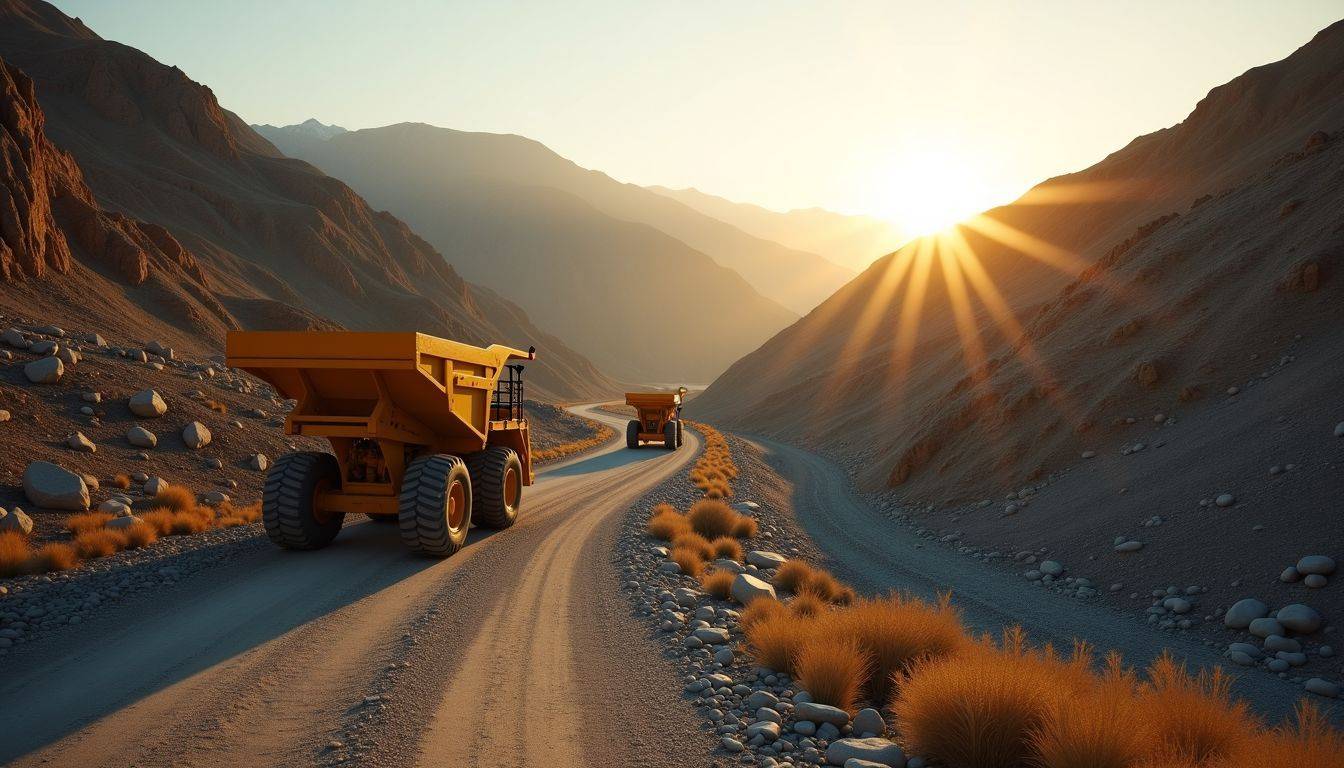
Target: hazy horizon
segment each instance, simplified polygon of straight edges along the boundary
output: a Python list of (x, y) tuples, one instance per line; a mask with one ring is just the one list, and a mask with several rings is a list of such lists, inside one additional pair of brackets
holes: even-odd
[(103, 36), (134, 46), (210, 85), (223, 105), (251, 123), (294, 124), (309, 118), (355, 130), (404, 122), (421, 122), (460, 130), (524, 135), (576, 162), (628, 183), (694, 189), (779, 211), (811, 207), (882, 217), (914, 233), (1013, 199), (1044, 178), (1085, 168), (1136, 137), (1179, 122), (1208, 90), (1257, 65), (1282, 59), (1342, 15), (1338, 2), (1133, 4), (1104, 7), (1043, 3), (1033, 18), (995, 13), (988, 3), (954, 3), (932, 8), (874, 2), (851, 3), (841, 12), (824, 4), (795, 4), (785, 16), (764, 4), (639, 7), (603, 2), (574, 7), (421, 3), (380, 9), (353, 2), (230, 3), (56, 0), (62, 10), (82, 18)]

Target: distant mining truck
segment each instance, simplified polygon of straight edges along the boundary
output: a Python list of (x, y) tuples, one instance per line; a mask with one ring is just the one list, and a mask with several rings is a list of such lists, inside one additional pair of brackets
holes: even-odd
[(436, 558), (452, 555), (464, 545), (471, 524), (502, 530), (514, 524), (521, 505), (522, 487), (533, 483), (528, 425), (523, 410), (522, 366), (509, 361), (535, 359), (535, 353), (498, 345), (483, 348), (418, 333), (314, 332), (233, 332), (227, 336), (227, 364), (254, 374), (297, 403), (285, 420), (285, 433), (327, 438), (332, 452), (294, 452), (279, 457), (268, 472), (263, 490), (262, 519), (269, 538), (281, 547), (306, 551), (327, 546), (339, 532), (346, 513), (363, 513), (376, 521), (396, 524), (407, 547)]
[(681, 386), (676, 392), (638, 393), (626, 393), (626, 404), (635, 407), (638, 417), (628, 422), (626, 433), (626, 448), (637, 449), (642, 443), (659, 444), (670, 450), (675, 450), (683, 444), (683, 430), (680, 414), (683, 396), (688, 390)]

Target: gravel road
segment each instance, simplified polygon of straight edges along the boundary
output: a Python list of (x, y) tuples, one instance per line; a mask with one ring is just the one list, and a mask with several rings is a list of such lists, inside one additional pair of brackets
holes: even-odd
[[(527, 494), (518, 525), (501, 533), (474, 532), (465, 550), (443, 561), (415, 558), (403, 551), (394, 527), (352, 522), (331, 548), (308, 554), (256, 549), (59, 636), (34, 653), (5, 659), (0, 689), (0, 763), (95, 766), (360, 764), (365, 765), (661, 765), (704, 764), (704, 748), (685, 749), (698, 735), (694, 713), (680, 698), (680, 683), (622, 597), (611, 556), (623, 510), (666, 478), (684, 469), (700, 442), (689, 431), (683, 451), (625, 451), (617, 443), (548, 468)], [(615, 424), (615, 418), (581, 407), (576, 413)]]
[[(794, 484), (793, 502), (796, 517), (812, 540), (831, 558), (836, 575), (866, 593), (883, 593), (894, 589), (929, 598), (950, 589), (969, 627), (996, 635), (1006, 626), (1021, 624), (1035, 643), (1050, 643), (1067, 651), (1079, 637), (1099, 649), (1117, 649), (1131, 665), (1142, 665), (1168, 650), (1194, 667), (1222, 666), (1235, 676), (1234, 691), (1268, 719), (1276, 721), (1291, 713), (1297, 700), (1305, 695), (1300, 688), (1259, 670), (1242, 672), (1226, 662), (1221, 653), (1191, 638), (1156, 631), (1127, 613), (1053, 593), (1002, 569), (957, 554), (953, 548), (927, 540), (856, 499), (849, 481), (833, 462), (788, 445), (753, 436), (751, 440), (766, 450), (768, 463)], [(1344, 707), (1319, 697), (1310, 697), (1338, 720)]]

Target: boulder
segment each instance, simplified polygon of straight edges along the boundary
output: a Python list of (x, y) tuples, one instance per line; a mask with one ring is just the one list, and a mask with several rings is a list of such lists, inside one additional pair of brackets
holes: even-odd
[(730, 638), (728, 630), (720, 627), (702, 627), (692, 631), (692, 636), (698, 639), (705, 644), (718, 644), (727, 643)]
[(848, 713), (838, 707), (812, 702), (804, 702), (796, 705), (794, 712), (796, 718), (816, 723), (830, 723), (838, 727), (848, 724), (850, 719)]
[(1047, 560), (1040, 564), (1039, 569), (1042, 573), (1054, 577), (1060, 576), (1065, 570), (1063, 565), (1057, 561)]
[(208, 506), (217, 506), (230, 501), (230, 496), (220, 491), (209, 491), (203, 495), (201, 501)]
[(27, 349), (32, 345), (20, 330), (12, 327), (0, 334), (0, 339), (9, 346), (21, 349)]
[(844, 738), (831, 742), (826, 751), (826, 762), (832, 765), (846, 765), (848, 760), (855, 759), (893, 768), (906, 768), (906, 758), (902, 749), (896, 744), (884, 738)]
[(747, 606), (752, 600), (762, 597), (777, 598), (773, 586), (761, 579), (746, 573), (740, 573), (735, 576), (730, 591), (731, 595), (735, 601)]
[(27, 363), (24, 368), (24, 372), (29, 381), (36, 384), (56, 384), (62, 376), (65, 368), (64, 363), (57, 357), (46, 357)]
[(270, 465), (268, 457), (264, 454), (260, 453), (255, 453), (249, 459), (249, 466), (253, 469), (259, 471), (266, 471)]
[(97, 508), (98, 511), (118, 516), (130, 514), (131, 508), (128, 504), (118, 499), (109, 499), (100, 503)]
[(53, 355), (61, 348), (56, 342), (47, 340), (39, 340), (31, 344), (28, 351), (38, 355)]
[(1253, 620), (1267, 616), (1269, 612), (1269, 607), (1259, 600), (1252, 598), (1245, 598), (1235, 603), (1229, 608), (1224, 617), (1224, 623), (1228, 628), (1239, 629), (1247, 629)]
[(1318, 630), (1322, 624), (1322, 617), (1316, 610), (1304, 604), (1291, 604), (1280, 609), (1276, 615), (1278, 622), (1287, 629), (1300, 634), (1310, 634)]
[(136, 447), (149, 448), (155, 447), (157, 443), (157, 438), (154, 433), (144, 428), (137, 425), (129, 429), (126, 436), (129, 443)]
[(31, 534), (33, 527), (33, 521), (21, 508), (15, 507), (7, 512), (0, 507), (0, 533), (7, 532), (17, 532), (25, 536)]
[(127, 515), (119, 516), (113, 518), (106, 523), (104, 527), (110, 530), (121, 530), (129, 528), (141, 522), (141, 519), (128, 513)]
[(184, 442), (188, 448), (194, 449), (198, 449), (202, 448), (210, 443), (212, 438), (210, 430), (203, 424), (197, 421), (193, 421), (184, 427), (181, 434)]
[(1285, 634), (1284, 628), (1277, 619), (1269, 617), (1263, 617), (1252, 620), (1247, 629), (1249, 633), (1256, 637), (1265, 638), (1275, 635), (1281, 635)]
[(55, 356), (68, 366), (72, 366), (80, 362), (81, 358), (78, 352), (69, 347), (61, 346), (57, 351)]
[(155, 340), (148, 343), (145, 347), (145, 351), (149, 353), (163, 358), (166, 360), (173, 360), (175, 356), (174, 350)]
[(165, 490), (169, 487), (168, 482), (159, 477), (151, 477), (144, 483), (143, 490), (145, 495), (151, 498), (156, 498)]
[(1336, 563), (1332, 558), (1322, 555), (1312, 555), (1301, 558), (1296, 565), (1296, 569), (1300, 574), (1307, 575), (1315, 574), (1326, 576), (1333, 574), (1336, 568)]
[(762, 569), (772, 569), (777, 568), (788, 559), (784, 556), (774, 552), (756, 550), (748, 552), (746, 557), (747, 563)]
[(135, 415), (144, 418), (155, 418), (163, 415), (167, 410), (167, 405), (156, 390), (148, 389), (137, 393), (129, 399), (128, 406)]
[(871, 708), (864, 708), (855, 715), (852, 726), (854, 733), (861, 737), (870, 734), (877, 736), (881, 736), (885, 733), (886, 725), (881, 713)]
[(88, 488), (82, 477), (55, 464), (43, 461), (30, 462), (23, 473), (23, 487), (26, 496), (31, 503), (40, 508), (57, 510), (84, 511), (89, 508), (90, 501)]
[(76, 431), (66, 438), (66, 445), (75, 451), (93, 453), (97, 451), (97, 446), (87, 437), (81, 432)]

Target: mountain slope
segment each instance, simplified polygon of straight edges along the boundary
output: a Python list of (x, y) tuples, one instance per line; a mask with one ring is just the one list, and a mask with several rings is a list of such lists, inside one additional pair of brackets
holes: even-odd
[[(579, 355), (532, 325), (523, 312), (494, 293), (469, 286), (434, 250), (394, 216), (374, 210), (346, 186), (305, 163), (287, 158), (218, 103), (209, 89), (132, 48), (100, 38), (78, 21), (41, 2), (0, 1), (0, 54), (29, 75), (46, 118), (45, 134), (77, 163), (98, 207), (155, 226), (133, 225), (161, 251), (111, 271), (85, 248), (76, 253), (82, 285), (65, 285), (51, 274), (26, 273), (27, 283), (18, 287), (31, 307), (46, 313), (69, 313), (159, 333), (185, 348), (218, 347), (227, 328), (341, 326), (359, 329), (415, 329), (478, 343), (497, 341), (540, 348), (532, 393), (556, 399), (576, 399), (610, 391), (615, 386)], [(95, 289), (98, 302), (58, 300)]]
[(691, 188), (678, 189), (651, 185), (649, 190), (678, 201), (706, 215), (730, 224), (756, 237), (777, 242), (794, 249), (817, 254), (834, 263), (859, 273), (877, 258), (895, 250), (906, 240), (890, 223), (868, 216), (840, 214), (820, 208), (796, 209), (785, 212), (774, 211), (752, 204), (735, 202)]
[(973, 499), (1017, 488), (1069, 464), (1086, 445), (1117, 439), (1128, 418), (1159, 408), (1166, 414), (1209, 407), (1210, 395), (1265, 369), (1264, 359), (1279, 359), (1287, 330), (1317, 331), (1318, 354), (1338, 360), (1340, 340), (1320, 338), (1319, 329), (1340, 326), (1337, 270), (1343, 201), (1338, 148), (1315, 133), (1344, 129), (1344, 24), (1338, 22), (1282, 62), (1259, 67), (1210, 92), (1183, 123), (1140, 138), (1087, 170), (1045, 182), (1014, 203), (957, 230), (977, 257), (972, 262), (954, 238), (925, 238), (880, 261), (811, 314), (732, 367), (689, 407), (693, 414), (809, 444), (854, 462), (865, 486), (897, 485), (914, 499)]
[(419, 124), (403, 124), (342, 134), (324, 141), (290, 131), (264, 131), (281, 149), (309, 161), (349, 183), (372, 201), (406, 219), (471, 279), (489, 285), (523, 302), (538, 321), (567, 339), (602, 368), (624, 378), (666, 382), (708, 382), (733, 361), (797, 317), (758, 293), (742, 276), (668, 234), (636, 219), (612, 215), (590, 201), (593, 188), (619, 187), (607, 196), (620, 197), (628, 187), (569, 163), (539, 144), (518, 137), (463, 133)]

